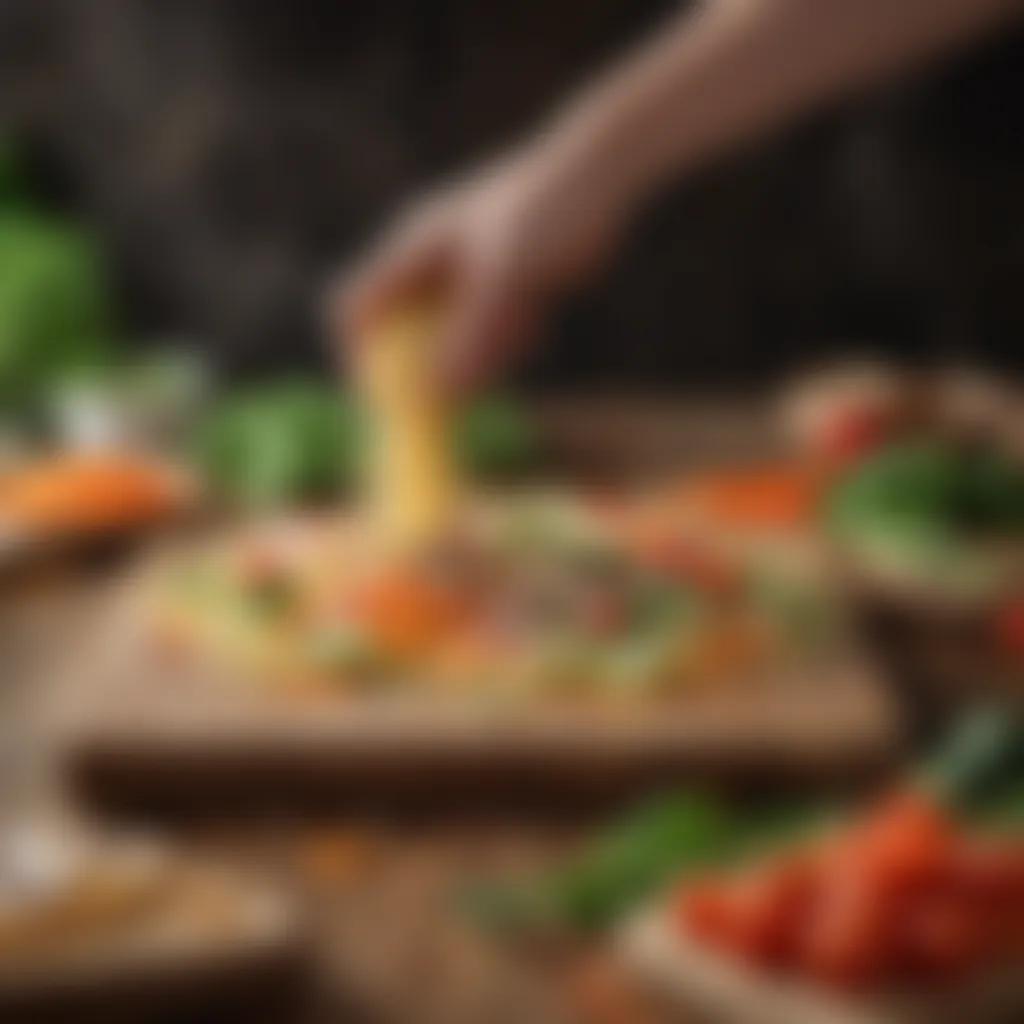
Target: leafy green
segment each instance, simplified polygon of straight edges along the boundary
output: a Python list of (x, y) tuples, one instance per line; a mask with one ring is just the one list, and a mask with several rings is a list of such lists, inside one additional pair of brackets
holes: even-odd
[(457, 430), (457, 444), (462, 462), (473, 474), (484, 477), (503, 476), (519, 472), (532, 466), (539, 456), (540, 442), (535, 422), (522, 407), (510, 399), (501, 397), (491, 397), (470, 405), (461, 416)]
[(105, 363), (112, 357), (115, 328), (114, 306), (104, 260), (97, 242), (84, 230), (30, 211), (11, 211), (0, 214), (0, 404), (32, 405), (55, 381)]
[(23, 152), (10, 134), (0, 131), (0, 202), (8, 210), (16, 206), (27, 205), (30, 201), (30, 187)]
[(245, 506), (272, 506), (287, 502), (321, 498), (338, 492), (352, 482), (356, 470), (358, 446), (358, 415), (354, 406), (331, 388), (313, 380), (295, 379), (284, 382), (258, 385), (239, 390), (222, 401), (199, 426), (195, 442), (196, 454), (209, 480), (223, 496)]
[[(289, 381), (254, 385), (228, 394), (198, 427), (195, 443), (196, 455), (214, 489), (224, 497), (242, 506), (274, 506), (329, 497), (350, 488), (356, 481), (364, 449), (365, 425), (356, 403), (325, 382), (298, 378)], [(527, 418), (508, 403), (492, 399), (470, 407), (456, 426), (458, 447), (472, 472), (492, 475), (524, 467), (535, 450)]]
[(918, 439), (887, 447), (852, 470), (832, 494), (828, 507), (829, 522), (842, 535), (882, 532), (924, 549), (941, 547), (944, 542), (977, 533), (1019, 535), (1024, 529), (1024, 467), (1007, 455), (997, 451), (973, 451), (961, 449), (937, 439)]
[(676, 879), (691, 872), (703, 870), (807, 833), (823, 821), (822, 809), (811, 805), (779, 805), (756, 811), (743, 812), (700, 791), (683, 790), (651, 802), (597, 838), (579, 856), (550, 873), (519, 884), (479, 886), (468, 891), (463, 906), (482, 924), (506, 930), (543, 929), (578, 931), (601, 931), (613, 926), (626, 913)]
[(932, 758), (926, 761), (919, 774), (920, 780), (955, 810), (969, 818), (985, 824), (1024, 825), (1024, 724), (1015, 714), (996, 706), (976, 710), (957, 726)]

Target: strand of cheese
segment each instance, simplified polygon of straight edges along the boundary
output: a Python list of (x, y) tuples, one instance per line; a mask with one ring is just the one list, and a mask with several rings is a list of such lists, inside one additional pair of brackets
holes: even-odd
[(436, 305), (420, 304), (398, 308), (378, 321), (360, 347), (362, 382), (373, 429), (369, 486), (371, 512), (387, 546), (401, 552), (423, 548), (438, 538), (449, 524), (457, 484), (445, 405), (435, 387), (433, 348), (440, 311)]

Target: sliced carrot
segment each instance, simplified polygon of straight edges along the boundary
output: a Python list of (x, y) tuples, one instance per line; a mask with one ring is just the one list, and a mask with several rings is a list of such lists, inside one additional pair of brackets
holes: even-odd
[(397, 568), (383, 571), (355, 589), (346, 602), (346, 610), (354, 619), (399, 649), (419, 649), (441, 639), (440, 635), (461, 618), (466, 606), (462, 596), (406, 570)]
[(156, 520), (172, 512), (179, 498), (177, 490), (165, 469), (143, 460), (114, 455), (83, 455), (45, 460), (13, 473), (5, 482), (0, 498), (0, 515), (28, 529), (57, 532), (81, 531), (85, 532), (133, 528)]
[(796, 528), (810, 524), (819, 500), (825, 480), (820, 470), (798, 465), (762, 466), (708, 474), (684, 483), (676, 497), (684, 508), (709, 521), (738, 527), (781, 529)]

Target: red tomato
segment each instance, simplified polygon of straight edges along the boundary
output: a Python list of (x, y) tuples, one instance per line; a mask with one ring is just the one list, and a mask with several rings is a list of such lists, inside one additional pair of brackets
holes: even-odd
[(851, 407), (837, 412), (824, 428), (821, 440), (821, 448), (824, 455), (831, 460), (843, 463), (859, 458), (882, 443), (889, 433), (889, 417), (883, 411), (866, 407)]
[(914, 977), (934, 983), (950, 983), (960, 979), (980, 964), (990, 946), (990, 933), (977, 911), (969, 901), (946, 894), (925, 898), (908, 908), (900, 929), (906, 965)]
[(797, 961), (814, 980), (828, 987), (849, 991), (867, 990), (885, 980), (892, 966), (893, 934), (891, 909), (886, 903), (885, 894), (870, 882), (868, 877), (851, 874), (830, 878), (805, 920), (798, 942)]
[(1012, 844), (987, 841), (983, 842), (964, 843), (958, 852), (956, 866), (956, 891), (975, 908), (979, 918), (986, 927), (986, 937), (990, 948), (995, 955), (1013, 955), (1024, 951), (1024, 851)]
[(940, 808), (921, 793), (908, 792), (898, 794), (883, 805), (862, 831), (857, 845), (857, 854), (874, 877), (893, 895), (941, 883), (948, 872), (952, 855), (952, 826)]
[(748, 960), (759, 965), (778, 965), (788, 959), (792, 952), (803, 919), (814, 895), (815, 877), (808, 861), (793, 860), (782, 864), (771, 866), (734, 884), (730, 892), (732, 938), (737, 948)]
[(733, 590), (737, 582), (736, 571), (724, 559), (704, 546), (679, 538), (662, 537), (648, 545), (643, 557), (646, 562), (654, 568), (682, 581), (713, 593), (726, 593)]
[(719, 946), (728, 934), (730, 926), (730, 905), (722, 883), (703, 882), (685, 887), (678, 899), (676, 906), (677, 919), (684, 930), (694, 937), (712, 946)]
[(996, 643), (1001, 651), (1016, 658), (1024, 658), (1024, 598), (1013, 602), (1004, 607), (997, 615), (995, 626)]
[(1024, 852), (1009, 844), (991, 841), (983, 841), (959, 843), (955, 859), (955, 871), (958, 888), (971, 898), (988, 905), (1024, 904)]

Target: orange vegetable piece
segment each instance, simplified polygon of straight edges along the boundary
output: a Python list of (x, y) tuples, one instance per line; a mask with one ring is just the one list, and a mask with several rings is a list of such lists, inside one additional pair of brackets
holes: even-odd
[(804, 527), (811, 523), (825, 482), (821, 472), (808, 467), (783, 465), (751, 468), (720, 472), (701, 476), (684, 484), (677, 495), (683, 507), (710, 522), (748, 528), (788, 529)]
[(723, 944), (730, 932), (731, 905), (724, 885), (711, 881), (685, 886), (679, 896), (676, 908), (680, 925), (693, 936), (715, 947)]
[(0, 516), (28, 529), (55, 533), (78, 532), (98, 532), (130, 528), (148, 524), (172, 512), (180, 500), (180, 491), (165, 469), (141, 459), (115, 455), (77, 455), (56, 457), (35, 463), (12, 474), (0, 488)]
[(465, 608), (462, 596), (405, 568), (392, 567), (373, 577), (355, 590), (346, 609), (354, 618), (400, 650), (420, 649), (439, 639), (439, 634), (446, 630), (460, 618)]
[(943, 882), (947, 878), (952, 856), (953, 831), (951, 823), (937, 805), (921, 794), (911, 792), (898, 794), (883, 806), (867, 823), (855, 848), (867, 868), (883, 887), (894, 894)]

